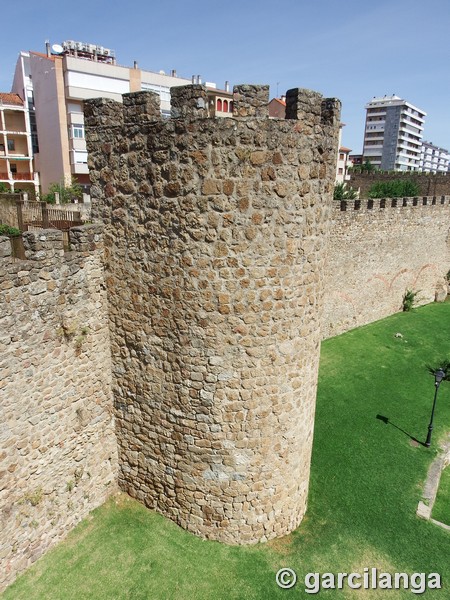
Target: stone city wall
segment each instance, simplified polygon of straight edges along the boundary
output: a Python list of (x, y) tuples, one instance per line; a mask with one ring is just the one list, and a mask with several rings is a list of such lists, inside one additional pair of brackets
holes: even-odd
[(450, 254), (449, 235), (450, 217), (449, 196), (436, 197), (351, 201), (333, 204), (326, 271), (323, 332), (324, 337), (331, 337), (348, 330), (380, 319), (402, 310), (404, 294), (408, 289), (417, 293), (416, 300), (418, 305), (445, 299), (447, 292), (446, 276), (450, 268)]
[[(449, 197), (332, 203), (339, 124), (339, 103), (304, 89), (287, 92), (286, 120), (269, 119), (267, 86), (235, 87), (233, 119), (210, 119), (206, 89), (200, 85), (173, 88), (173, 118), (161, 119), (157, 95), (147, 92), (123, 95), (123, 104), (101, 99), (86, 101), (86, 129), (96, 218), (106, 223), (104, 248), (99, 224), (74, 228), (71, 232), (72, 252), (64, 253), (61, 233), (54, 230), (23, 234), (27, 261), (12, 260), (9, 239), (0, 238), (0, 589), (61, 538), (119, 485), (123, 490), (198, 535), (231, 543), (252, 543), (288, 533), (300, 523), (306, 509), (320, 340), (400, 311), (405, 290), (417, 291), (419, 304), (446, 297), (446, 275), (449, 269)], [(118, 436), (114, 431), (113, 400)]]
[(62, 233), (54, 229), (25, 233), (23, 237), (27, 260), (12, 259), (9, 238), (0, 238), (0, 590), (60, 539), (95, 507), (101, 504), (116, 487), (117, 471), (117, 452), (112, 411), (111, 370), (106, 293), (101, 258), (103, 248), (100, 226), (85, 226), (71, 230), (72, 253), (63, 253)]
[(268, 119), (268, 86), (237, 86), (234, 91), (234, 118), (209, 119), (206, 89), (200, 85), (172, 88), (172, 119), (160, 118), (158, 97), (150, 91), (123, 95), (123, 104), (101, 99), (86, 101), (85, 114), (93, 202), (105, 224), (106, 266), (110, 308), (114, 390), (119, 450), (119, 485), (125, 491), (198, 535), (233, 543), (252, 543), (285, 534), (297, 527), (306, 509), (319, 353), (325, 253), (337, 151), (340, 103), (310, 91), (294, 89), (287, 93), (287, 120)]

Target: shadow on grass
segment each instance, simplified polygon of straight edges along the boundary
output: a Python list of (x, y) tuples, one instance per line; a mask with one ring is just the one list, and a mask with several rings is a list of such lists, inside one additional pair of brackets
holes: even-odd
[(390, 421), (388, 417), (378, 414), (377, 413), (376, 418), (386, 424), (390, 424), (391, 425), (398, 430), (408, 437), (413, 441), (422, 446), (426, 447), (424, 442), (423, 442), (419, 440), (391, 421)]

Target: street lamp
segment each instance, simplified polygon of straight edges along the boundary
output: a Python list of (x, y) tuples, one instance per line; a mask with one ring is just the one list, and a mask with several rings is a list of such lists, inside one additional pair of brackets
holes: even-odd
[(431, 437), (433, 428), (433, 424), (434, 414), (437, 396), (438, 390), (441, 382), (446, 376), (445, 372), (441, 367), (434, 372), (435, 382), (435, 391), (433, 404), (430, 422), (428, 427), (428, 431), (427, 438), (425, 444), (426, 447), (430, 447), (431, 443)]

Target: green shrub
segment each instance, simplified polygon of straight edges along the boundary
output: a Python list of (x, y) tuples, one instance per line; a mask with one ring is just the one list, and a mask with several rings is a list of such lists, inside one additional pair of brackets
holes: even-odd
[(353, 199), (357, 198), (358, 191), (351, 187), (347, 187), (345, 183), (337, 183), (335, 186), (333, 196), (334, 200), (338, 200), (339, 201), (344, 200)]
[(386, 198), (409, 197), (419, 196), (420, 190), (418, 184), (411, 180), (407, 180), (395, 179), (397, 180), (382, 182), (378, 182), (372, 185), (368, 194), (370, 198)]
[(51, 204), (56, 204), (55, 192), (59, 194), (59, 200), (61, 204), (72, 203), (76, 199), (78, 200), (82, 198), (82, 187), (76, 180), (72, 178), (71, 183), (67, 184), (63, 181), (50, 184), (48, 193), (40, 196), (41, 201)]
[(413, 291), (411, 290), (407, 290), (403, 298), (403, 311), (407, 312), (412, 310), (414, 306), (418, 292)]
[(20, 230), (14, 227), (4, 224), (0, 224), (0, 235), (5, 236), (17, 236), (21, 234)]

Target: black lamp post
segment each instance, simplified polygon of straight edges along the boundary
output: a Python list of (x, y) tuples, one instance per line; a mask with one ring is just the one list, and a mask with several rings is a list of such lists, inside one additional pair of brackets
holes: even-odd
[(435, 391), (433, 404), (430, 422), (428, 427), (428, 431), (427, 438), (425, 444), (426, 447), (430, 447), (431, 443), (431, 439), (433, 427), (434, 414), (437, 396), (440, 384), (444, 378), (445, 380), (446, 374), (445, 372), (441, 367), (434, 372), (435, 380)]

